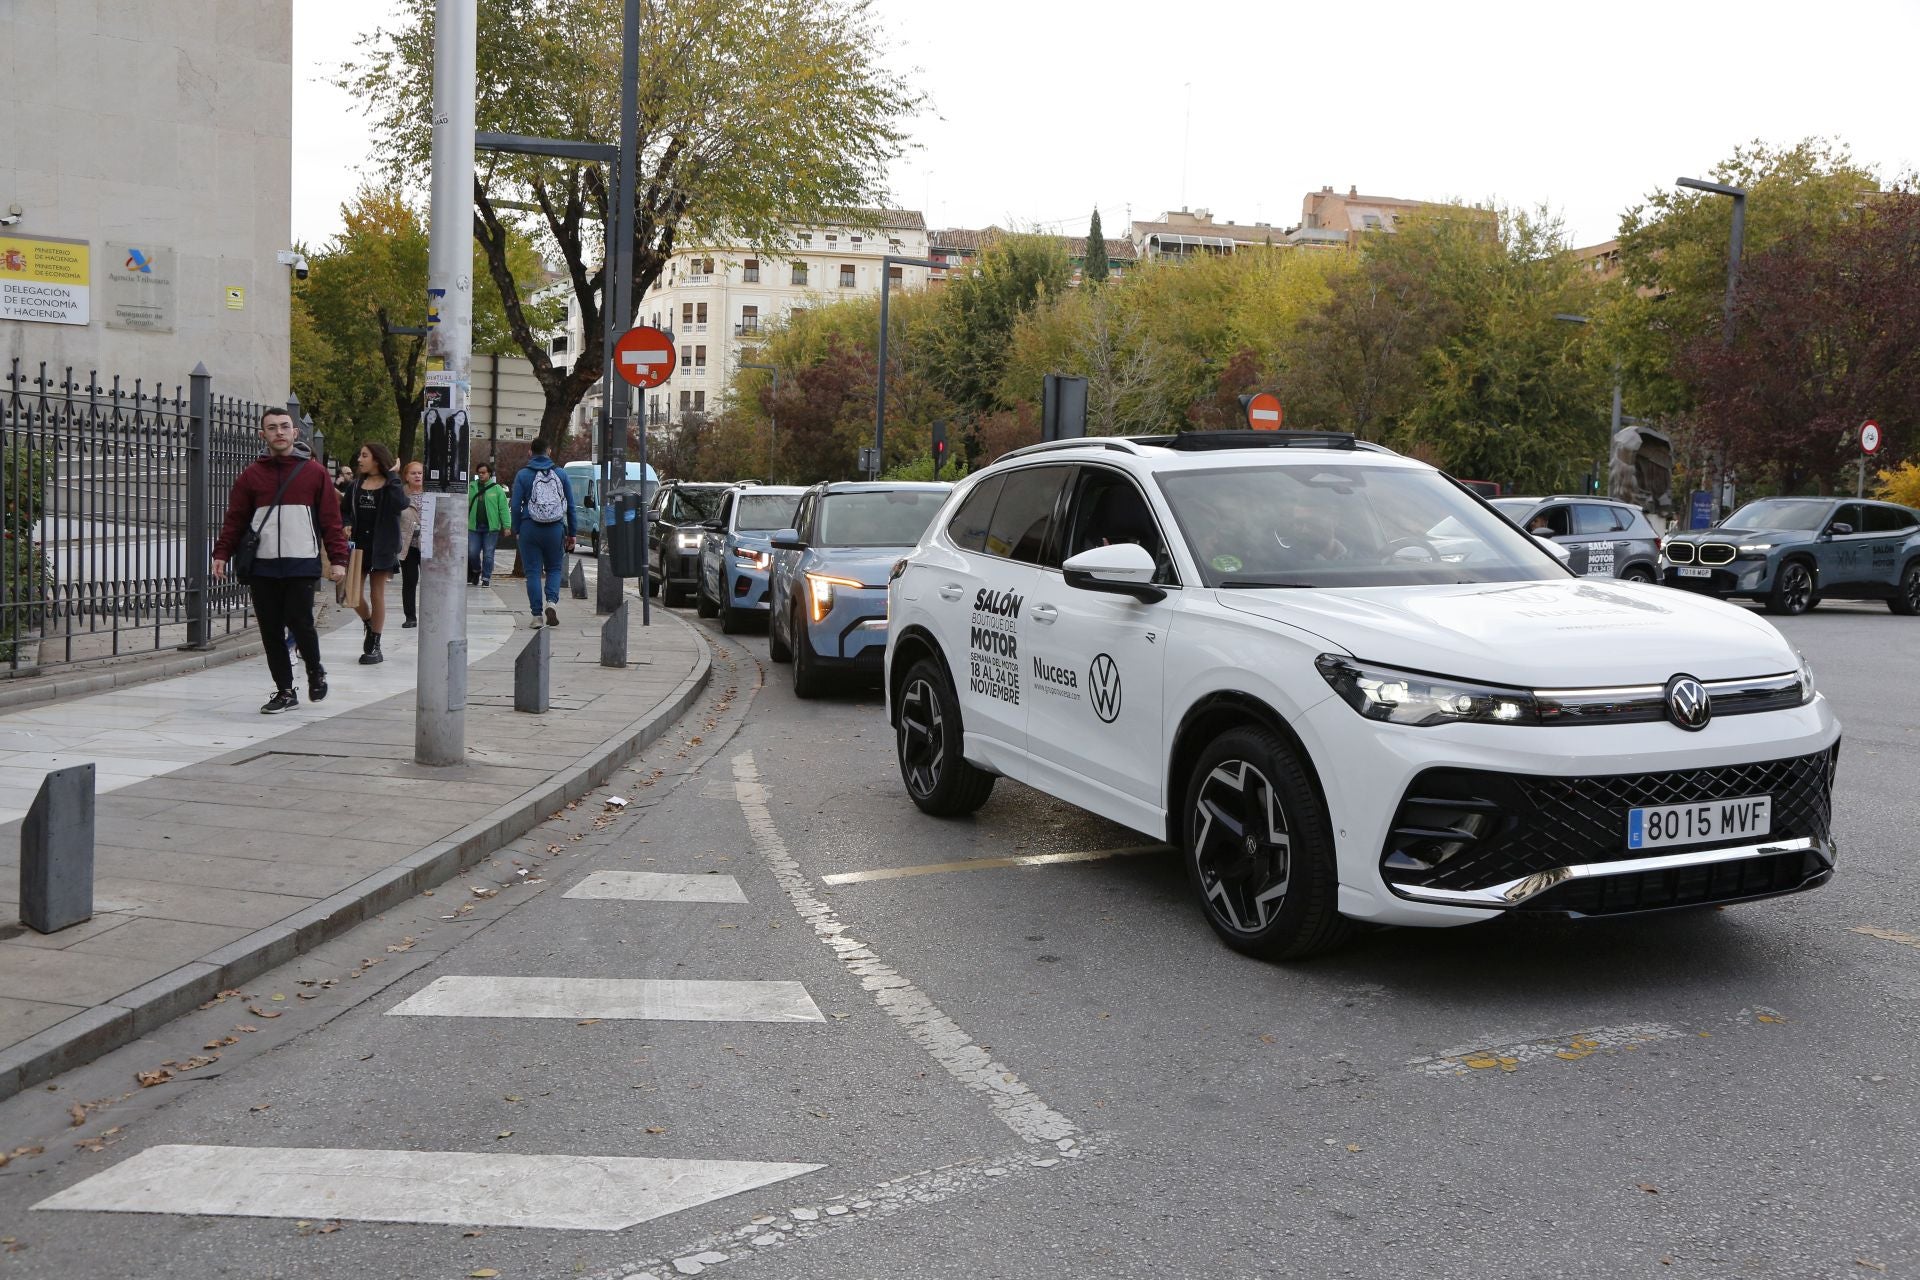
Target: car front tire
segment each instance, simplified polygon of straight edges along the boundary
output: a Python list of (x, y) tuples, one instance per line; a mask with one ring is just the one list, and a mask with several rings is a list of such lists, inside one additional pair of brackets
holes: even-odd
[(1183, 852), (1189, 877), (1210, 925), (1230, 948), (1267, 960), (1300, 959), (1330, 950), (1348, 938), (1353, 925), (1337, 911), (1337, 879), (1333, 842), (1316, 794), (1292, 748), (1265, 727), (1245, 726), (1225, 731), (1199, 755), (1184, 795)]
[(911, 799), (924, 812), (939, 817), (962, 816), (977, 810), (989, 799), (996, 777), (970, 764), (963, 757), (963, 734), (957, 697), (944, 667), (931, 658), (922, 658), (911, 667), (901, 686), (896, 743), (901, 774)]
[(780, 603), (770, 592), (771, 606), (768, 629), (769, 649), (769, 658), (776, 663), (785, 663), (790, 661), (792, 656), (789, 640), (781, 635), (780, 618)]
[(705, 576), (703, 572), (697, 580), (695, 591), (697, 615), (701, 618), (706, 619), (715, 617), (719, 612), (719, 607), (708, 594), (705, 589)]
[(793, 664), (793, 685), (795, 696), (804, 699), (814, 699), (825, 691), (825, 677), (819, 669), (808, 631), (796, 608), (789, 625)]
[(1767, 612), (1787, 616), (1796, 616), (1805, 612), (1813, 606), (1816, 594), (1815, 580), (1811, 567), (1803, 560), (1792, 560), (1782, 565), (1776, 576), (1774, 585), (1766, 600), (1765, 607)]
[(1906, 616), (1920, 615), (1920, 560), (1908, 564), (1903, 572), (1894, 596), (1888, 599), (1887, 603), (1890, 610), (1897, 615)]
[(1622, 580), (1639, 583), (1652, 584), (1657, 580), (1653, 570), (1645, 566), (1635, 565), (1627, 568), (1621, 575)]

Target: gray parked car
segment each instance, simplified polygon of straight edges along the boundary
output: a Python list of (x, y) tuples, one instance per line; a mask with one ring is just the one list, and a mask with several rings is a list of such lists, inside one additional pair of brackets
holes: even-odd
[(1598, 498), (1561, 495), (1535, 498), (1517, 497), (1496, 499), (1490, 504), (1521, 528), (1568, 549), (1568, 566), (1577, 574), (1651, 583), (1659, 579), (1660, 536), (1641, 511), (1627, 503)]
[(1668, 536), (1664, 552), (1664, 580), (1667, 585), (1725, 597), (1748, 597), (1763, 600), (1769, 612), (1796, 615), (1814, 607), (1824, 598), (1883, 599), (1895, 614), (1920, 615), (1920, 512), (1893, 503), (1825, 498), (1768, 498), (1743, 505), (1712, 529)]

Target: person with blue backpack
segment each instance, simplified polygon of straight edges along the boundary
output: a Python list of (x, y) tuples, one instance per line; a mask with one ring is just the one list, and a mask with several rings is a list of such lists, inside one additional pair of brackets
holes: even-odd
[(530, 460), (514, 477), (511, 505), (511, 529), (517, 541), (519, 558), (525, 575), (533, 627), (560, 625), (557, 608), (564, 579), (566, 553), (573, 549), (575, 533), (573, 495), (566, 474), (550, 459), (548, 441), (538, 438), (532, 443)]

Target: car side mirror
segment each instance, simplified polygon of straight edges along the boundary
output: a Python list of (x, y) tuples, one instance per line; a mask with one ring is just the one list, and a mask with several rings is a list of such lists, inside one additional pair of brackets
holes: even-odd
[(1562, 564), (1569, 564), (1571, 557), (1570, 549), (1545, 535), (1535, 534), (1535, 539)]
[(1154, 557), (1137, 543), (1119, 543), (1089, 549), (1066, 560), (1061, 567), (1067, 585), (1083, 590), (1126, 595), (1144, 603), (1155, 602), (1165, 598), (1166, 592), (1151, 582), (1156, 570)]
[(1843, 536), (1853, 533), (1854, 529), (1851, 524), (1836, 521), (1829, 526), (1827, 532), (1829, 536)]
[(597, 507), (596, 501), (593, 495), (589, 493), (582, 498), (581, 505), (587, 509), (593, 509)]
[(798, 532), (794, 529), (785, 529), (775, 532), (770, 540), (771, 547), (776, 550), (799, 551), (807, 551), (807, 544), (800, 539)]

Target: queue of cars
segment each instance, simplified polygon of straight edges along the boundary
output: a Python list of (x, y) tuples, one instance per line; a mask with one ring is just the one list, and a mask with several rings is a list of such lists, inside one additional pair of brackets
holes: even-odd
[(1804, 658), (1766, 621), (1717, 597), (1751, 596), (1790, 614), (1830, 597), (1883, 598), (1896, 613), (1920, 615), (1920, 514), (1891, 503), (1779, 498), (1748, 505), (1714, 530), (1661, 537), (1629, 504), (1579, 496), (1483, 500), (1425, 464), (1337, 433), (1216, 432), (1056, 442), (1016, 451), (954, 485), (833, 482), (805, 489), (718, 486), (708, 519), (692, 521), (698, 486), (684, 486), (663, 533), (699, 528), (693, 568), (673, 572), (730, 628), (764, 611), (774, 660), (793, 663), (795, 693), (815, 697), (835, 671), (880, 676), (906, 796), (931, 816), (970, 814), (1006, 776), (1175, 846), (1208, 923), (1232, 947), (1270, 959), (1314, 955), (1364, 924), (1461, 925), (1509, 913), (1603, 916), (1723, 904), (1813, 889), (1832, 876), (1831, 791), (1841, 731)]

